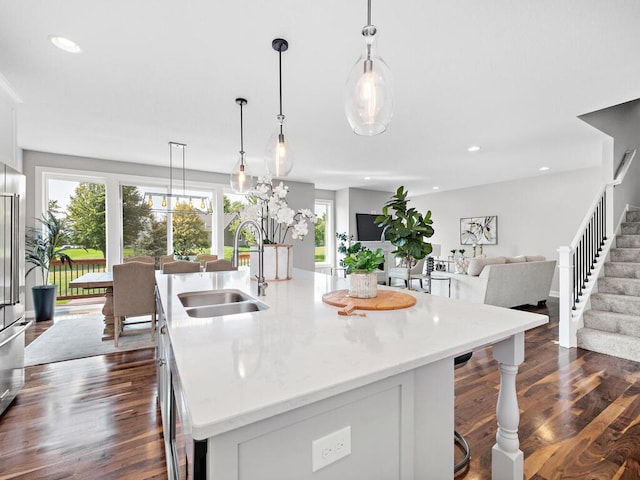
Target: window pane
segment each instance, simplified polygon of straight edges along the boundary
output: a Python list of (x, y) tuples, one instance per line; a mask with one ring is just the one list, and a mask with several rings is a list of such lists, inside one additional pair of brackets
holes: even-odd
[(326, 249), (329, 244), (327, 237), (327, 230), (326, 226), (328, 217), (328, 204), (324, 203), (315, 203), (315, 212), (317, 219), (315, 226), (315, 263), (324, 263), (328, 262)]
[(144, 198), (145, 187), (130, 185), (121, 185), (121, 194), (123, 210), (122, 214), (123, 258), (128, 258), (136, 256), (153, 256), (156, 260), (156, 265), (159, 265), (159, 257), (167, 253), (167, 223), (165, 214), (154, 212)]

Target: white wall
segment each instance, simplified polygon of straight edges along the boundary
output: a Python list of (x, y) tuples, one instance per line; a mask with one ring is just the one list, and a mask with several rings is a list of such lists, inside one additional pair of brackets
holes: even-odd
[[(498, 243), (494, 246), (484, 246), (484, 254), (490, 256), (543, 255), (549, 259), (557, 259), (557, 247), (570, 243), (593, 200), (599, 191), (602, 177), (600, 167), (543, 175), (531, 178), (458, 190), (438, 192), (412, 198), (410, 205), (423, 213), (431, 209), (435, 233), (430, 242), (442, 245), (442, 257), (446, 257), (451, 249), (466, 248), (466, 256), (471, 256), (471, 246), (460, 246), (459, 218), (492, 215), (497, 215)], [(552, 291), (558, 290), (556, 273), (552, 286)]]
[(18, 171), (22, 172), (22, 154), (21, 150), (17, 145), (17, 106), (19, 99), (11, 87), (0, 74), (0, 163), (4, 164)]

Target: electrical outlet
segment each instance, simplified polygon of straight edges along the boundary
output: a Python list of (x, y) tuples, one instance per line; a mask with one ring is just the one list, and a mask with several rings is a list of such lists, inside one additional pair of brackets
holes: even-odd
[(344, 428), (316, 440), (312, 441), (312, 473), (350, 454), (351, 452), (351, 427), (348, 426)]

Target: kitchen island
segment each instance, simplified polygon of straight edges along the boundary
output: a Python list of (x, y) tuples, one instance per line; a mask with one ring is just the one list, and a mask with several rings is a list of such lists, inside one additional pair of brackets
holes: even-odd
[(345, 279), (294, 269), (293, 280), (270, 283), (265, 296), (259, 298), (259, 311), (207, 317), (191, 317), (178, 297), (184, 293), (225, 289), (246, 292), (255, 297), (256, 284), (246, 271), (157, 275), (159, 320), (158, 351), (159, 396), (162, 409), (170, 478), (188, 478), (277, 480), (326, 479), (453, 479), (454, 381), (454, 357), (491, 343), (502, 375), (497, 409), (498, 433), (493, 452), (493, 479), (523, 478), (523, 458), (517, 435), (519, 417), (515, 382), (518, 366), (524, 359), (524, 331), (548, 322), (547, 316), (460, 301), (413, 292), (418, 302), (409, 309), (366, 312), (366, 316), (338, 316), (336, 307), (322, 303), (322, 294), (347, 287)]

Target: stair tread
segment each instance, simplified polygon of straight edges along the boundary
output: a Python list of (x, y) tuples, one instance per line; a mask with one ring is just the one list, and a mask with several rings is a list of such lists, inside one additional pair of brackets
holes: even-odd
[(591, 308), (591, 309), (585, 311), (584, 314), (586, 316), (605, 316), (616, 319), (621, 320), (639, 320), (640, 317), (637, 315), (601, 310)]
[(640, 284), (640, 278), (622, 277), (603, 276), (605, 277), (599, 277), (598, 281), (606, 281), (610, 280), (616, 282), (631, 283), (635, 283)]
[(623, 334), (584, 327), (578, 330), (578, 347), (621, 358), (629, 359), (636, 362), (640, 361), (640, 338)]
[(596, 293), (592, 293), (592, 297), (597, 297), (595, 298), (602, 297), (612, 298), (629, 299), (635, 299), (631, 301), (636, 301), (640, 302), (640, 297), (631, 295), (627, 295), (615, 293), (599, 292), (594, 292)]

